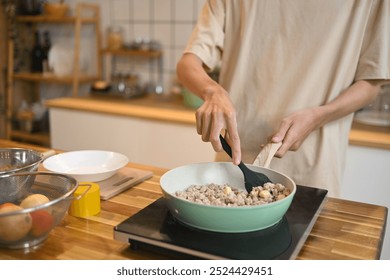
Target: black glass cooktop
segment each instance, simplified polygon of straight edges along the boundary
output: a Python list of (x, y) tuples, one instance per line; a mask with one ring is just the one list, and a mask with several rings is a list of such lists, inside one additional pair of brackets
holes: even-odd
[(327, 194), (327, 190), (309, 187), (297, 186), (297, 191), (289, 209), (279, 223), (267, 229), (245, 233), (218, 233), (193, 228), (183, 224), (172, 216), (166, 206), (163, 197), (131, 217), (114, 227), (114, 239), (130, 243), (132, 250), (151, 250), (156, 252), (186, 259), (282, 259), (293, 259), (297, 256), (312, 228), (317, 218)]

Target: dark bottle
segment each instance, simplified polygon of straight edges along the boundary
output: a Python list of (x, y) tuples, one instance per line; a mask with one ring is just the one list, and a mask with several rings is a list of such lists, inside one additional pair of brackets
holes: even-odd
[(35, 38), (35, 43), (32, 49), (31, 56), (31, 72), (39, 73), (43, 72), (43, 49), (41, 45), (40, 39), (40, 35), (38, 31), (37, 30), (34, 34)]
[(43, 48), (42, 63), (43, 72), (45, 73), (49, 73), (50, 71), (49, 67), (48, 56), (51, 46), (51, 41), (50, 34), (48, 31), (44, 31), (43, 36), (43, 43), (42, 50)]

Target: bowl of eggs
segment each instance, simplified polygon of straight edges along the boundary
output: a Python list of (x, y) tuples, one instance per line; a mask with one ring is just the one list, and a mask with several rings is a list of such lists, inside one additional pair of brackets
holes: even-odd
[(61, 223), (72, 201), (78, 198), (73, 195), (78, 186), (77, 181), (72, 177), (67, 175), (49, 172), (18, 172), (14, 173), (0, 175), (0, 193), (2, 194), (0, 202), (0, 247), (12, 249), (17, 249), (34, 247), (42, 243), (48, 236), (51, 230)]

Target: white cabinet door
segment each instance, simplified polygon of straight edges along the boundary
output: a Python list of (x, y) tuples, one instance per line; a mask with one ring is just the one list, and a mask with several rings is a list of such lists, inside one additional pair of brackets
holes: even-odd
[[(341, 198), (356, 201), (385, 206), (390, 209), (390, 150), (370, 148), (355, 146), (349, 146), (348, 150), (345, 174), (341, 192)], [(382, 252), (381, 259), (385, 259), (390, 260), (390, 216), (388, 216), (386, 234)]]
[(200, 137), (196, 132), (195, 125), (189, 125), (120, 116), (56, 108), (50, 108), (51, 147), (55, 149), (59, 149), (67, 151), (87, 149), (103, 149), (117, 152), (127, 155), (131, 162), (155, 166), (165, 168), (171, 168), (197, 162), (213, 161), (215, 154), (210, 143), (203, 143)]

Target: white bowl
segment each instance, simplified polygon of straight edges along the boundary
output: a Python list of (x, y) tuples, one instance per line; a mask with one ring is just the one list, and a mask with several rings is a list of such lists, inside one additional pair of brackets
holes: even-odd
[(63, 153), (50, 157), (43, 162), (43, 167), (50, 171), (64, 174), (72, 176), (79, 182), (98, 182), (109, 178), (114, 175), (117, 171), (125, 166), (128, 162), (128, 158), (124, 155), (115, 152), (95, 150), (82, 150), (78, 151), (75, 151)]

